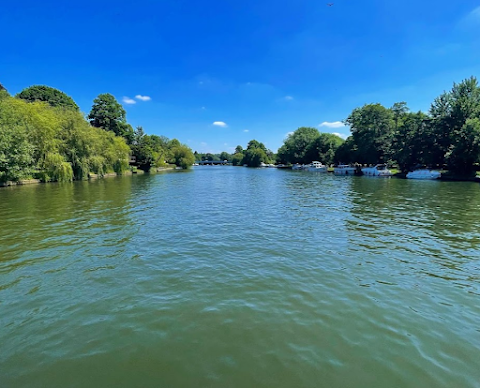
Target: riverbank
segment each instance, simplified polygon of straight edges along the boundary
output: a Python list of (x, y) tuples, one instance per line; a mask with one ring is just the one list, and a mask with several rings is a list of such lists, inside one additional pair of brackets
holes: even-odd
[[(90, 173), (88, 176), (87, 181), (108, 178), (122, 176), (128, 176), (146, 174), (146, 172), (140, 169), (133, 170), (127, 171), (121, 174), (114, 173), (107, 173), (102, 175)], [(39, 179), (24, 179), (17, 181), (12, 181), (0, 182), (0, 187), (6, 187), (28, 185), (32, 185), (50, 183), (59, 183), (56, 181), (48, 181), (46, 182)], [(160, 167), (149, 171), (148, 174), (154, 174), (158, 172), (166, 171), (171, 170), (175, 170), (175, 166), (170, 166), (166, 167)]]

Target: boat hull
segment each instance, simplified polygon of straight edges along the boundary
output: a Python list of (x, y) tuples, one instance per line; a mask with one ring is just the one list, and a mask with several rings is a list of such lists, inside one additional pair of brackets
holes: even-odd
[(407, 173), (406, 177), (407, 179), (428, 180), (435, 180), (440, 178), (442, 174), (438, 171), (428, 170), (418, 170), (411, 172)]

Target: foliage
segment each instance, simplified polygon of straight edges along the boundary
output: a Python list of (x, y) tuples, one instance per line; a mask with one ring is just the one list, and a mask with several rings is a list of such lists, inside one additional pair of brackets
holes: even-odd
[(104, 94), (100, 94), (94, 101), (94, 103), (88, 117), (92, 126), (104, 129), (104, 130), (111, 131), (116, 135), (125, 138), (128, 144), (132, 144), (135, 136), (133, 128), (126, 121), (126, 113), (121, 104), (119, 104), (113, 95), (108, 93)]
[(17, 180), (31, 176), (34, 171), (46, 181), (70, 181), (74, 179), (85, 179), (91, 171), (101, 175), (107, 172), (112, 171), (121, 172), (128, 168), (130, 149), (123, 139), (101, 129), (92, 127), (83, 117), (81, 113), (71, 109), (55, 108), (44, 102), (37, 102), (29, 103), (21, 99), (9, 97), (0, 101), (0, 180)]
[(67, 182), (73, 180), (73, 170), (71, 164), (65, 161), (65, 158), (61, 155), (57, 153), (50, 153), (46, 155), (43, 165), (42, 180), (46, 182), (50, 181)]
[(40, 101), (45, 102), (54, 107), (58, 107), (67, 108), (79, 111), (79, 108), (72, 98), (63, 92), (57, 89), (48, 86), (42, 85), (35, 85), (29, 87), (18, 93), (16, 97), (29, 102), (35, 102)]
[(27, 125), (25, 121), (15, 110), (16, 102), (13, 98), (0, 99), (0, 181), (15, 181), (26, 178), (34, 171), (34, 146), (30, 140)]
[(266, 148), (264, 144), (255, 140), (251, 140), (248, 144), (244, 155), (242, 163), (250, 167), (256, 167), (260, 166), (262, 162), (265, 163), (270, 163), (272, 162), (267, 153), (269, 152)]
[(228, 154), (230, 153), (225, 152), (221, 152), (219, 156), (219, 160), (223, 161), (226, 160), (228, 161), (231, 160), (232, 155)]
[(357, 162), (373, 164), (386, 161), (391, 152), (390, 146), (394, 135), (394, 116), (392, 111), (384, 107), (380, 104), (369, 104), (362, 107), (354, 109), (345, 122), (350, 128), (354, 142), (357, 146)]
[(190, 148), (185, 145), (177, 145), (170, 149), (171, 156), (169, 161), (184, 169), (190, 168), (195, 161), (194, 156)]
[(158, 167), (164, 165), (167, 156), (169, 140), (166, 137), (154, 135), (149, 136), (145, 134), (142, 127), (137, 127), (135, 132), (134, 141), (131, 147), (133, 156), (135, 156), (137, 165), (143, 170), (148, 172), (153, 167)]
[(286, 138), (283, 145), (278, 149), (278, 160), (283, 163), (310, 163), (312, 160), (308, 154), (307, 155), (308, 148), (320, 135), (319, 131), (315, 128), (307, 127), (300, 127)]
[(328, 133), (320, 133), (318, 137), (314, 141), (308, 145), (305, 156), (308, 160), (313, 161), (318, 160), (325, 164), (329, 165), (334, 163), (337, 149), (344, 143), (343, 139), (336, 135)]
[(232, 157), (232, 165), (237, 166), (242, 165), (243, 161), (244, 155), (243, 153), (235, 153)]

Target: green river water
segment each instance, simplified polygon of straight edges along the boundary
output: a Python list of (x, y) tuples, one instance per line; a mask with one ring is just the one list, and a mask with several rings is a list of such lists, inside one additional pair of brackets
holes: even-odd
[(4, 188), (0, 192), (0, 387), (327, 387), (332, 388), (439, 387), (480, 388), (480, 185), (475, 183), (418, 181), (354, 177), (281, 170), (207, 166), (186, 171), (83, 182)]

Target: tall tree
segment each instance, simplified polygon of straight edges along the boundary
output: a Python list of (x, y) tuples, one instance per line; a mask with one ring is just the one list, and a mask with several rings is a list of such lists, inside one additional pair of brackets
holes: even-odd
[(312, 161), (317, 160), (323, 163), (329, 165), (335, 162), (335, 156), (337, 149), (341, 146), (344, 141), (343, 139), (336, 135), (328, 133), (321, 133), (308, 147), (306, 153), (307, 158)]
[(373, 164), (384, 161), (391, 155), (391, 145), (394, 134), (394, 123), (393, 112), (379, 104), (370, 104), (354, 110), (344, 122), (351, 127), (352, 137), (358, 148), (357, 156), (360, 163), (368, 163)]
[(100, 94), (95, 100), (88, 118), (92, 126), (111, 131), (116, 135), (125, 138), (128, 144), (132, 144), (134, 140), (134, 130), (126, 121), (126, 113), (121, 104), (118, 103), (114, 96), (108, 93)]
[(18, 93), (15, 97), (25, 100), (29, 102), (42, 101), (46, 102), (54, 107), (59, 107), (73, 109), (79, 112), (79, 108), (72, 98), (63, 92), (57, 89), (48, 86), (42, 85), (35, 85), (27, 88)]
[(244, 154), (243, 163), (248, 165), (250, 167), (256, 167), (260, 166), (262, 162), (265, 163), (271, 163), (271, 160), (268, 158), (267, 153), (268, 151), (263, 143), (259, 142), (256, 140), (251, 140), (248, 144), (247, 149)]
[(308, 127), (300, 127), (294, 132), (288, 135), (283, 144), (278, 151), (278, 159), (284, 163), (308, 163), (312, 162), (308, 153), (308, 147), (319, 137), (320, 133), (316, 128)]

